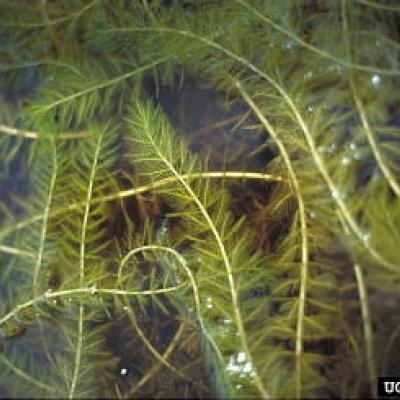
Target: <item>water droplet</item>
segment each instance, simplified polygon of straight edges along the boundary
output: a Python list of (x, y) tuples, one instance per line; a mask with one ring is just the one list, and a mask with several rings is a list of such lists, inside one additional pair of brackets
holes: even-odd
[(57, 300), (55, 298), (53, 301), (54, 306), (55, 305), (57, 304)]
[(123, 310), (125, 311), (129, 311), (129, 307), (127, 306), (123, 306)]
[(123, 377), (124, 376), (127, 375), (128, 371), (127, 368), (121, 368), (120, 373)]
[(310, 114), (311, 113), (314, 111), (314, 107), (312, 105), (308, 105), (310, 106), (307, 106), (307, 110)]
[(312, 211), (309, 213), (310, 217), (310, 218), (315, 219), (316, 217), (316, 213), (313, 211)]
[(236, 387), (237, 390), (239, 390), (243, 387), (242, 386), (241, 384), (237, 384)]

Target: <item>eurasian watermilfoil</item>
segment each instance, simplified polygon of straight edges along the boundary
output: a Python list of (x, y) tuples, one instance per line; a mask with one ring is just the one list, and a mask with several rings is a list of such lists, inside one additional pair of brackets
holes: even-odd
[[(399, 37), (400, 8), (394, 1), (346, 0), (249, 0), (125, 1), (121, 0), (8, 2), (0, 0), (0, 341), (0, 395), (20, 397), (222, 397), (288, 398), (375, 397), (377, 376), (399, 376), (399, 323), (400, 224)], [(185, 84), (194, 79), (223, 98), (233, 124), (221, 121), (192, 133), (174, 117), (196, 119), (188, 104), (200, 112), (207, 104), (197, 104)], [(185, 95), (178, 108), (162, 99), (161, 91)]]

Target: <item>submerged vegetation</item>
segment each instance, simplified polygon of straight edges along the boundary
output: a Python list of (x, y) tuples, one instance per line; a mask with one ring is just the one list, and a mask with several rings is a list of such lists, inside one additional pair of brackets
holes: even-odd
[(400, 83), (399, 46), (400, 6), (394, 1), (362, 0), (135, 0), (25, 0), (0, 2), (0, 396), (22, 397), (147, 397), (364, 398), (376, 396), (376, 376), (400, 375), (400, 252)]

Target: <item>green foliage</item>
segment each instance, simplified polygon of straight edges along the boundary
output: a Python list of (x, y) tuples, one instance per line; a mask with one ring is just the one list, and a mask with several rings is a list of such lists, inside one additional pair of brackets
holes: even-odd
[[(360, 0), (318, 1), (289, 0), (282, 2), (254, 0), (194, 1), (22, 1), (17, 4), (0, 1), (0, 394), (17, 397), (204, 397), (289, 398), (374, 397), (377, 375), (398, 374), (399, 356), (394, 350), (400, 341), (398, 316), (400, 259), (398, 249), (400, 238), (399, 70), (399, 10), (395, 3)], [(218, 119), (210, 122), (224, 127), (218, 138), (207, 132), (183, 132), (173, 115), (196, 119), (184, 106), (171, 112), (174, 103), (162, 100), (164, 91), (184, 93), (183, 87), (194, 78), (225, 99), (224, 108), (235, 111), (232, 125)], [(261, 160), (261, 169), (243, 170), (240, 158)], [(210, 147), (223, 144), (224, 154), (210, 151)], [(181, 102), (195, 101), (193, 92)]]

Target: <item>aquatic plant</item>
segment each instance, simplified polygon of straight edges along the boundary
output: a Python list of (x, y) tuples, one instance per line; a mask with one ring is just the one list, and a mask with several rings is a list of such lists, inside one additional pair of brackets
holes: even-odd
[[(230, 0), (140, 1), (107, 0), (0, 2), (0, 206), (0, 393), (9, 397), (222, 397), (288, 398), (375, 397), (377, 375), (399, 375), (399, 354), (393, 351), (399, 344), (400, 227), (399, 35), (400, 9), (394, 2), (365, 0), (317, 1)], [(224, 107), (215, 103), (215, 125), (191, 129), (206, 100), (190, 114), (187, 106), (196, 95), (194, 89), (223, 98)], [(175, 109), (164, 93), (187, 96)], [(191, 124), (179, 123), (177, 116), (192, 119)]]

